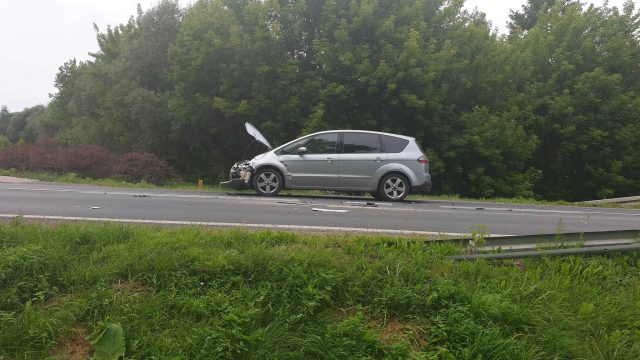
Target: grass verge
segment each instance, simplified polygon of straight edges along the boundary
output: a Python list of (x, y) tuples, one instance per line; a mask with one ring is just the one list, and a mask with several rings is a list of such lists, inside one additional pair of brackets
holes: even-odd
[(25, 224), (18, 220), (0, 225), (0, 359), (82, 358), (93, 354), (92, 342), (109, 324), (121, 324), (126, 339), (126, 358), (195, 359), (365, 359), (549, 359), (553, 358), (624, 359), (640, 358), (640, 256), (636, 254), (605, 257), (575, 257), (507, 262), (453, 262), (443, 257), (457, 250), (443, 245), (426, 249), (407, 239), (345, 235), (310, 235), (287, 233), (209, 230), (200, 228), (165, 228), (100, 224), (71, 224), (49, 225)]

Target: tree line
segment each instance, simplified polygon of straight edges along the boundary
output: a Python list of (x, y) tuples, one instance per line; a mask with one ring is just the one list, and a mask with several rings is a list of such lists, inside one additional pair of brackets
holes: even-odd
[(253, 122), (273, 144), (281, 144), (303, 134), (328, 129), (367, 129), (415, 136), (430, 159), (436, 192), (478, 197), (512, 196), (572, 200), (640, 194), (640, 15), (630, 0), (622, 8), (587, 5), (571, 0), (530, 0), (519, 10), (511, 13), (507, 34), (497, 34), (482, 12), (464, 10), (462, 0), (201, 0), (186, 8), (171, 0), (164, 0), (145, 12), (139, 7), (128, 23), (96, 30), (99, 49), (88, 61), (70, 60), (61, 66), (55, 80), (56, 91), (49, 104), (10, 113), (5, 106), (0, 113), (0, 133), (11, 143), (53, 138), (65, 145), (96, 144), (115, 152), (150, 151), (171, 163), (185, 179), (204, 178), (217, 181), (227, 176), (229, 166), (241, 157), (250, 138), (244, 131), (243, 122)]

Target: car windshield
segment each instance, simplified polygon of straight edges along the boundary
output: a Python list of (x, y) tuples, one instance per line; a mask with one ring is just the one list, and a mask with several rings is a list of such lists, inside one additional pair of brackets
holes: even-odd
[(281, 148), (278, 152), (278, 154), (282, 155), (293, 154), (297, 149), (305, 144), (309, 139), (309, 137), (305, 137), (305, 138), (300, 139), (293, 142)]

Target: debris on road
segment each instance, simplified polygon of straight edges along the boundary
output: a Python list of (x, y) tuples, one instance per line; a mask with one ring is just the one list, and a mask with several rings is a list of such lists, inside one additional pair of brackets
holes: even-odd
[(307, 206), (311, 205), (311, 202), (301, 201), (278, 201), (275, 203), (281, 204), (294, 205), (298, 205)]
[(378, 207), (378, 203), (377, 205), (375, 202), (371, 202), (367, 201), (368, 202), (349, 201), (343, 201), (343, 204), (348, 205), (366, 207)]
[(96, 206), (89, 208), (92, 210), (100, 209), (100, 207)]
[(312, 208), (312, 211), (324, 212), (328, 212), (345, 213), (349, 211), (350, 210), (344, 210), (330, 209), (316, 208)]

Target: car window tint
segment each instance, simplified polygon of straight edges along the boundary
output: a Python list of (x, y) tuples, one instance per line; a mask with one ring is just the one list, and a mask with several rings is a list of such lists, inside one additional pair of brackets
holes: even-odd
[(306, 144), (307, 152), (309, 154), (331, 154), (335, 153), (338, 136), (338, 133), (332, 133), (330, 134), (324, 134), (315, 136), (310, 142)]
[(409, 144), (409, 140), (404, 139), (386, 135), (382, 135), (382, 141), (384, 145), (385, 149), (387, 153), (399, 153), (403, 151), (407, 146)]
[(343, 142), (343, 153), (347, 154), (350, 153), (378, 153), (382, 152), (378, 134), (358, 133), (344, 133)]
[(283, 147), (278, 153), (281, 154), (293, 154), (299, 147), (304, 146), (302, 145), (310, 139), (307, 137), (302, 139), (301, 139)]

